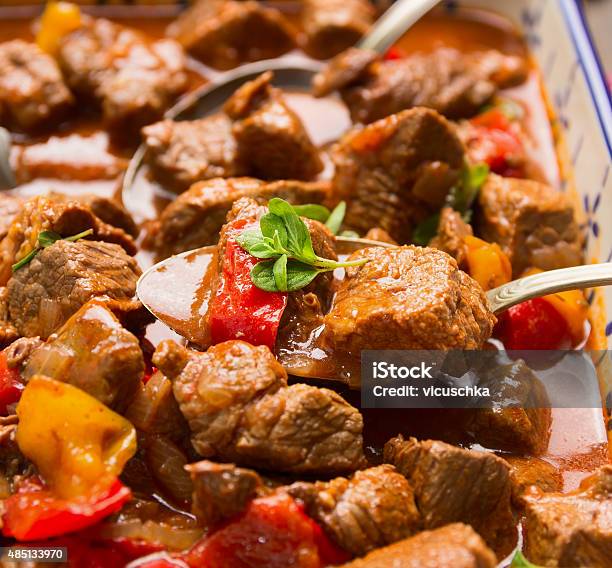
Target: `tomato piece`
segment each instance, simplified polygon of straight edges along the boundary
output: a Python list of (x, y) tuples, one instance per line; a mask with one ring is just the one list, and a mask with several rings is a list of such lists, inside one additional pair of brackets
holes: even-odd
[(524, 148), (516, 125), (499, 109), (494, 108), (479, 115), (470, 121), (473, 127), (472, 135), (468, 143), (470, 158), (475, 163), (483, 162), (488, 164), (491, 171), (509, 177), (520, 177), (524, 175), (521, 164), (524, 160)]
[(7, 415), (9, 412), (7, 407), (19, 401), (21, 394), (25, 387), (18, 370), (8, 367), (6, 355), (4, 352), (0, 352), (0, 415)]
[[(253, 284), (250, 274), (251, 270), (260, 260), (249, 254), (230, 236), (227, 241), (221, 279), (215, 295), (210, 304), (208, 315), (212, 345), (229, 340), (239, 339), (255, 345), (266, 345), (273, 351), (281, 318), (287, 303), (287, 293), (263, 291)], [(243, 220), (238, 220), (230, 229), (230, 235), (246, 228), (256, 228), (246, 226)]]
[(567, 322), (563, 316), (555, 309), (551, 303), (542, 298), (536, 298), (514, 306), (500, 315), (493, 335), (501, 340), (507, 350), (546, 350), (563, 349), (571, 346), (571, 333)]
[(184, 557), (188, 565), (195, 568), (217, 568), (222, 557), (224, 568), (284, 568), (288, 566), (299, 568), (317, 568), (347, 561), (349, 556), (330, 542), (317, 524), (304, 513), (303, 508), (292, 498), (284, 493), (271, 496), (254, 499), (244, 513), (194, 546)]
[(74, 532), (93, 525), (105, 517), (119, 510), (131, 497), (131, 491), (117, 479), (103, 488), (95, 487), (89, 494), (69, 499), (57, 498), (40, 484), (26, 483), (18, 492), (6, 499), (2, 530), (3, 535), (22, 541), (39, 540)]

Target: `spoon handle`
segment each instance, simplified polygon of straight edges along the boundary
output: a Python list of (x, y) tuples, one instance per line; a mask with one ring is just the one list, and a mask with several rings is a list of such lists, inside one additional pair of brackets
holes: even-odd
[(533, 298), (564, 291), (608, 285), (612, 285), (612, 263), (599, 263), (554, 270), (543, 272), (515, 280), (491, 290), (486, 293), (493, 312), (498, 313), (504, 311), (517, 304)]
[(439, 0), (397, 0), (377, 21), (366, 36), (362, 38), (356, 47), (375, 51), (383, 55), (390, 46), (398, 40), (408, 29), (428, 11), (441, 1)]

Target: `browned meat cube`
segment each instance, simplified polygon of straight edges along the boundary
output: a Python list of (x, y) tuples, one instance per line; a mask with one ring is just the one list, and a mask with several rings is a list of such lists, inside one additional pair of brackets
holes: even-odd
[(445, 253), (429, 248), (407, 246), (390, 248), (368, 248), (355, 253), (348, 258), (369, 258), (369, 263), (347, 269), (347, 275), (338, 288), (331, 310), (325, 317), (325, 337), (333, 348), (355, 354), (364, 349), (479, 349), (490, 336), (495, 319), (490, 310), (484, 292), (468, 275), (458, 269), (455, 261)]
[(455, 258), (459, 267), (465, 271), (467, 267), (467, 245), (464, 237), (473, 235), (473, 231), (471, 226), (463, 220), (461, 214), (449, 207), (444, 207), (441, 212), (436, 236), (430, 241), (429, 246), (445, 252)]
[(414, 536), (391, 545), (371, 552), (363, 558), (355, 560), (342, 566), (345, 568), (494, 568), (498, 564), (495, 556), (482, 539), (471, 527), (460, 523), (454, 523), (432, 531), (424, 531)]
[(23, 337), (16, 340), (3, 350), (6, 357), (7, 367), (18, 369), (21, 375), (23, 368), (27, 365), (30, 358), (35, 351), (45, 343), (38, 337)]
[(125, 410), (139, 388), (145, 367), (143, 355), (137, 338), (123, 327), (115, 315), (101, 301), (91, 300), (85, 304), (44, 344), (32, 353), (24, 370), (23, 375), (26, 380), (36, 375), (42, 375), (71, 384), (90, 394), (109, 407), (119, 411)]
[(336, 147), (333, 156), (336, 167), (333, 183), (336, 198), (348, 202), (345, 223), (347, 227), (363, 234), (373, 227), (380, 227), (389, 233), (393, 239), (402, 244), (411, 242), (415, 226), (439, 210), (443, 205), (450, 188), (457, 182), (460, 170), (464, 163), (464, 148), (450, 123), (434, 111), (423, 108), (417, 108), (394, 115), (361, 129), (354, 129), (344, 136)]
[(367, 0), (304, 0), (301, 19), (307, 42), (304, 49), (314, 57), (321, 59), (327, 59), (354, 45), (369, 29), (374, 20), (375, 12), (371, 3)]
[(365, 239), (377, 241), (382, 242), (389, 244), (396, 245), (398, 244), (385, 230), (377, 227), (374, 227), (368, 231), (364, 237)]
[(527, 497), (525, 545), (526, 554), (530, 561), (537, 565), (566, 567), (571, 566), (587, 566), (593, 568), (608, 568), (612, 557), (612, 465), (606, 465), (598, 470), (595, 474), (583, 482), (580, 489), (569, 494), (547, 493)]
[(491, 174), (480, 191), (478, 201), (479, 209), (475, 223), (477, 230), (485, 240), (498, 243), (510, 259), (513, 267), (513, 273), (516, 278), (527, 268), (535, 267), (547, 270), (582, 264), (581, 239), (573, 207), (565, 195), (544, 184), (530, 180), (507, 178)]
[(532, 491), (534, 487), (543, 492), (558, 492), (562, 490), (563, 486), (563, 481), (561, 473), (559, 469), (548, 462), (535, 457), (510, 456), (502, 456), (510, 465), (511, 470), (512, 492), (512, 499), (515, 507), (520, 508), (525, 504), (525, 495)]
[(473, 437), (476, 442), (486, 447), (521, 454), (539, 455), (547, 449), (550, 437), (552, 417), (549, 400), (544, 386), (522, 359), (508, 364), (494, 367), (481, 384), (486, 385), (486, 381), (492, 381), (492, 389), (491, 408), (482, 408), (467, 412), (467, 418), (464, 428)]
[(14, 40), (0, 44), (0, 125), (21, 130), (28, 130), (42, 128), (51, 128), (64, 118), (74, 101), (72, 95), (64, 83), (59, 67), (53, 58), (41, 50), (36, 44), (18, 40)]
[[(64, 237), (69, 237), (93, 228), (92, 239), (119, 244), (130, 254), (136, 254), (136, 246), (133, 238), (122, 229), (104, 222), (91, 211), (93, 206), (110, 221), (122, 224), (129, 228), (129, 214), (121, 215), (116, 213), (121, 210), (120, 206), (113, 207), (112, 202), (103, 198), (84, 196), (75, 198), (56, 193), (49, 196), (39, 196), (30, 199), (23, 204), (11, 224), (4, 238), (0, 243), (0, 284), (5, 286), (12, 274), (11, 266), (28, 255), (37, 244), (39, 234), (44, 231), (52, 231)], [(111, 215), (111, 210), (117, 214)]]
[(509, 466), (504, 460), (491, 453), (462, 449), (440, 441), (429, 440), (420, 442), (413, 438), (406, 440), (399, 436), (386, 443), (384, 450), (384, 459), (395, 466), (399, 472), (406, 476), (414, 490), (416, 505), (422, 516), (425, 528), (432, 529), (454, 522), (460, 522), (471, 525), (496, 552), (501, 559), (511, 552), (516, 543), (517, 534), (511, 507), (511, 493), (512, 489)]
[(219, 464), (204, 460), (190, 465), (186, 468), (190, 473), (194, 486), (193, 504), (192, 509), (198, 520), (199, 524), (210, 529), (217, 526), (222, 522), (242, 512), (250, 500), (266, 492), (261, 479), (255, 471), (237, 467), (232, 464)]
[(228, 116), (235, 121), (232, 130), (236, 140), (238, 162), (246, 167), (252, 176), (264, 179), (288, 179), (311, 180), (324, 168), (317, 149), (310, 139), (298, 115), (286, 104), (282, 92), (271, 85), (273, 74), (268, 71), (254, 80), (243, 84), (226, 103), (224, 109)]
[(313, 94), (318, 97), (322, 97), (335, 91), (362, 80), (369, 75), (370, 66), (379, 59), (379, 54), (374, 51), (350, 47), (341, 54), (328, 62), (324, 70), (316, 74), (313, 80), (312, 86)]
[[(139, 232), (139, 228), (131, 215), (122, 204), (115, 200), (104, 197), (94, 194), (81, 194), (73, 196), (65, 196), (63, 200), (68, 201), (73, 200), (89, 207), (94, 215), (107, 225), (123, 230), (126, 234), (134, 238), (138, 236)], [(56, 201), (58, 194), (51, 192), (50, 197)]]
[(139, 32), (104, 19), (89, 20), (82, 26), (62, 39), (58, 56), (60, 64), (69, 86), (79, 96), (100, 104), (105, 122), (117, 138), (131, 140), (138, 136), (141, 127), (162, 118), (164, 112), (188, 86), (185, 57), (182, 48), (175, 41), (168, 39), (152, 41)]
[(155, 365), (172, 380), (176, 399), (191, 429), (193, 448), (203, 457), (235, 462), (243, 465), (296, 473), (328, 473), (352, 471), (363, 465), (362, 436), (363, 421), (360, 413), (333, 391), (302, 384), (287, 386), (287, 374), (266, 346), (255, 347), (243, 341), (229, 341), (213, 346), (203, 353), (189, 351), (168, 340), (160, 344), (154, 356)]
[(70, 133), (51, 136), (33, 143), (13, 144), (11, 151), (11, 164), (18, 185), (27, 183), (38, 178), (50, 178), (71, 181), (86, 181), (113, 180), (125, 171), (129, 162), (126, 158), (115, 155), (109, 147), (109, 141), (105, 133), (97, 131), (87, 136), (81, 133)]
[(355, 122), (369, 123), (406, 109), (418, 106), (429, 107), (452, 119), (473, 116), (497, 93), (498, 89), (519, 84), (525, 80), (528, 70), (525, 60), (519, 57), (506, 55), (494, 50), (466, 53), (451, 48), (440, 48), (428, 54), (417, 53), (401, 59), (388, 61), (375, 61), (368, 66), (364, 66), (365, 56), (359, 57), (355, 50), (350, 50), (337, 56), (338, 60), (333, 62), (314, 81), (316, 93), (321, 96), (333, 89), (339, 89), (343, 99), (347, 105)]
[(144, 127), (142, 132), (146, 149), (145, 160), (150, 167), (154, 177), (165, 189), (181, 194), (196, 182), (218, 177), (232, 177), (246, 174), (246, 168), (240, 166), (236, 159), (236, 145), (231, 129), (232, 124), (225, 115), (220, 114), (192, 121), (180, 121), (166, 120)]
[(304, 503), (307, 514), (316, 520), (330, 537), (343, 549), (355, 555), (362, 555), (375, 548), (396, 542), (417, 532), (421, 526), (421, 518), (414, 501), (413, 490), (405, 478), (387, 464), (357, 472), (350, 478), (337, 478), (327, 482), (318, 481), (314, 483), (298, 482), (289, 486), (287, 492)]
[(42, 250), (26, 265), (15, 271), (8, 282), (6, 304), (8, 320), (22, 336), (38, 336), (45, 339), (61, 326), (83, 305), (94, 297), (106, 296), (112, 299), (131, 302), (135, 294), (136, 284), (141, 272), (133, 258), (127, 255), (119, 245), (102, 242), (81, 240), (77, 242), (61, 240)]
[(289, 23), (278, 10), (263, 6), (256, 1), (208, 0), (199, 0), (168, 27), (167, 34), (175, 38), (187, 51), (208, 65), (220, 69), (229, 69), (245, 62), (277, 57), (292, 49), (295, 44), (294, 32)]
[(267, 183), (251, 178), (220, 179), (220, 178), (197, 183), (167, 206), (158, 219), (149, 226), (149, 246), (156, 251), (159, 260), (184, 251), (216, 243), (219, 238), (219, 233), (234, 202), (243, 197), (248, 197), (263, 203), (274, 197), (280, 197), (295, 204), (318, 203), (324, 201), (328, 194), (329, 186), (328, 182), (317, 182), (307, 183), (296, 181), (282, 181)]

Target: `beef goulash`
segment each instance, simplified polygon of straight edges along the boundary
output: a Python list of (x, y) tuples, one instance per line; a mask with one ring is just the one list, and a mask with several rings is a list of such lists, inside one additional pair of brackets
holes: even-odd
[[(606, 348), (597, 303), (578, 290), (533, 299), (494, 315), (486, 293), (520, 276), (584, 264), (585, 220), (555, 153), (560, 134), (524, 38), (503, 16), (447, 3), (429, 12), (383, 55), (355, 47), (389, 3), (366, 0), (198, 0), (161, 6), (85, 6), (52, 1), (43, 9), (0, 6), (0, 126), (8, 132), (16, 188), (0, 187), (0, 530), (6, 551), (67, 549), (67, 568), (99, 567), (154, 568), (492, 568), (496, 566), (609, 567), (612, 556), (612, 466), (605, 432), (609, 408), (552, 408), (556, 393), (525, 350), (541, 352), (555, 364), (569, 350)], [(456, 354), (466, 366), (464, 379), (492, 389), (486, 408), (373, 408), (360, 399), (363, 350), (430, 350), (442, 366)], [(184, 107), (186, 98), (227, 70), (258, 61), (262, 70), (234, 88), (207, 116)], [(286, 88), (265, 60), (287, 57), (320, 61), (309, 92)], [(165, 283), (153, 290), (158, 309), (142, 294), (141, 275), (150, 271)], [(579, 377), (558, 375), (578, 388)], [(46, 567), (48, 558), (27, 563)]]

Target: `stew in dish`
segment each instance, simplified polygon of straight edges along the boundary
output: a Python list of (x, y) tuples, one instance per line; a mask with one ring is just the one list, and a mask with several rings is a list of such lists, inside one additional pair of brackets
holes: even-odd
[[(323, 567), (492, 567), (510, 557), (516, 566), (608, 567), (612, 553), (612, 474), (602, 408), (368, 409), (359, 406), (359, 361), (362, 350), (545, 349), (602, 348), (583, 292), (571, 291), (531, 300), (495, 317), (484, 292), (522, 275), (584, 263), (580, 217), (569, 193), (561, 193), (554, 124), (533, 60), (513, 25), (493, 13), (467, 9), (432, 11), (383, 56), (352, 47), (373, 23), (381, 7), (366, 0), (275, 2), (200, 0), (183, 12), (153, 9), (141, 20), (127, 10), (85, 11), (70, 3), (50, 3), (30, 20), (8, 14), (0, 22), (0, 124), (12, 134), (10, 162), (18, 185), (0, 192), (0, 518), (4, 545), (66, 548), (70, 567), (318, 568)], [(307, 93), (281, 90), (270, 71), (240, 86), (217, 113), (189, 121), (163, 118), (177, 100), (224, 70), (297, 50), (326, 63)], [(197, 285), (174, 329), (186, 329), (183, 338), (155, 320), (136, 297), (137, 278), (154, 262), (210, 244), (217, 248), (204, 259), (197, 252), (177, 257), (175, 267), (197, 272)], [(128, 163), (140, 143), (145, 159), (128, 203), (118, 190)], [(358, 235), (390, 246), (344, 250), (336, 236)], [(512, 398), (522, 400), (525, 371), (521, 363), (507, 369)], [(179, 298), (192, 282), (179, 271), (162, 293)], [(286, 371), (299, 367), (322, 380), (299, 379)]]

